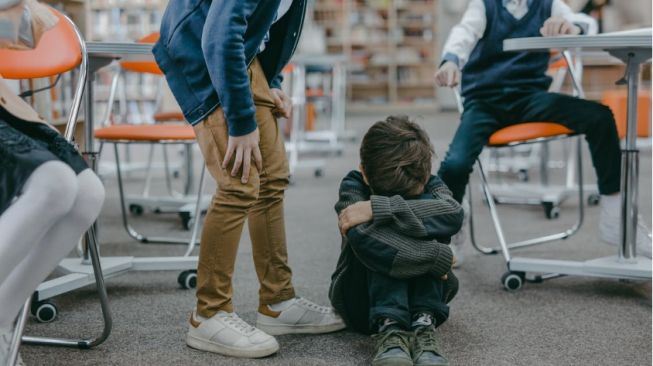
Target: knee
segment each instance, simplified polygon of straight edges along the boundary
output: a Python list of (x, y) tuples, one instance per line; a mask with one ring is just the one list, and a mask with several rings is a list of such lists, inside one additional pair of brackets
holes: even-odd
[(258, 184), (254, 185), (248, 185), (236, 185), (229, 187), (218, 187), (218, 191), (214, 199), (213, 205), (217, 204), (222, 207), (227, 207), (239, 210), (246, 210), (253, 206), (259, 198), (260, 188)]
[(77, 222), (83, 223), (88, 226), (97, 218), (102, 208), (105, 198), (105, 190), (103, 184), (95, 173), (89, 169), (88, 169), (77, 175), (78, 189), (75, 202), (70, 212), (71, 215), (74, 215), (76, 223)]
[(45, 163), (35, 170), (28, 182), (23, 192), (23, 195), (29, 195), (31, 202), (44, 208), (43, 213), (59, 217), (63, 216), (69, 212), (74, 204), (78, 189), (78, 184), (75, 173), (69, 166), (59, 160)]
[(613, 112), (609, 107), (602, 104), (597, 104), (593, 111), (592, 119), (595, 124), (596, 130), (606, 131), (612, 130), (616, 131), (616, 124)]
[(440, 171), (440, 176), (456, 176), (454, 177), (464, 176), (468, 175), (472, 169), (474, 161), (466, 158), (458, 154), (449, 154), (441, 164)]

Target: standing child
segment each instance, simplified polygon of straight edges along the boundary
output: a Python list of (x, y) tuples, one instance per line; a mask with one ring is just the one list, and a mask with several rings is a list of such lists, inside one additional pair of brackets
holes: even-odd
[(360, 171), (352, 171), (342, 181), (336, 206), (343, 239), (342, 252), (332, 279), (330, 298), (334, 307), (352, 329), (365, 333), (373, 333), (377, 343), (372, 365), (448, 365), (447, 360), (440, 354), (435, 329), (447, 320), (449, 313), (448, 303), (458, 290), (457, 280), (451, 271), (454, 260), (451, 249), (447, 244), (462, 224), (463, 211), (442, 181), (431, 173), (432, 148), (426, 132), (405, 117), (389, 117), (384, 121), (378, 122), (371, 127), (364, 137), (360, 149)]

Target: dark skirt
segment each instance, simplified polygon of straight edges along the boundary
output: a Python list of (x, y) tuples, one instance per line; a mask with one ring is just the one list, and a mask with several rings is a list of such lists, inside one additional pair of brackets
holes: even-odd
[(33, 172), (42, 164), (49, 161), (58, 160), (63, 162), (70, 166), (77, 175), (89, 167), (74, 146), (69, 143), (57, 132), (48, 126), (41, 123), (25, 121), (12, 115), (0, 107), (0, 215), (4, 212), (12, 202), (21, 192), (26, 182)]

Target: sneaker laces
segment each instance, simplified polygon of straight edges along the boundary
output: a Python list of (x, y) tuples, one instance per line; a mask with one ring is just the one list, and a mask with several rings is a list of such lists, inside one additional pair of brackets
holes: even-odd
[(419, 327), (415, 330), (416, 343), (415, 341), (415, 354), (420, 354), (426, 352), (431, 352), (439, 355), (438, 344), (437, 338), (435, 334), (433, 326), (423, 326)]
[(405, 331), (397, 329), (390, 329), (383, 332), (372, 335), (372, 338), (376, 341), (377, 345), (378, 354), (382, 354), (393, 348), (399, 348), (405, 352), (410, 354), (410, 339), (409, 334)]
[(257, 329), (249, 324), (243, 320), (235, 313), (229, 313), (223, 317), (224, 321), (229, 325), (235, 329), (246, 335), (249, 335), (255, 332)]
[(332, 312), (332, 311), (331, 307), (323, 306), (314, 303), (306, 299), (300, 297), (299, 299), (298, 297), (298, 302), (311, 310), (322, 313), (327, 314)]

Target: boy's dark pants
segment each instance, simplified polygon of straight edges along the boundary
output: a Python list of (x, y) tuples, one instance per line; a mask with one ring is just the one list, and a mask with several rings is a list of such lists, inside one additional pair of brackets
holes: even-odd
[[(407, 296), (394, 303), (400, 293), (406, 294), (405, 290), (411, 280), (402, 280), (390, 278), (371, 271), (361, 263), (355, 256), (351, 261), (346, 276), (343, 282), (347, 285), (343, 287), (344, 313), (348, 328), (366, 334), (377, 332), (375, 325), (371, 321), (374, 317), (373, 313), (382, 307), (396, 306), (397, 309), (406, 308), (406, 301), (409, 301)], [(443, 281), (430, 276), (425, 276), (433, 286), (433, 290), (427, 289), (425, 294), (415, 293), (425, 307), (435, 304), (430, 311), (434, 313), (438, 326), (448, 318), (448, 304), (457, 294), (459, 285), (457, 277), (450, 270), (447, 281)], [(410, 314), (404, 311), (397, 321), (401, 321), (406, 328), (410, 325)], [(392, 288), (392, 283), (405, 283)], [(427, 300), (422, 297), (429, 297)]]
[(445, 282), (430, 275), (426, 275), (408, 279), (397, 279), (376, 272), (368, 271), (367, 277), (370, 306), (369, 317), (370, 326), (373, 330), (381, 318), (389, 318), (396, 321), (405, 329), (410, 329), (412, 315), (423, 312), (432, 314), (438, 326), (445, 322), (449, 315), (449, 307), (446, 302)]
[(448, 186), (457, 202), (461, 202), (475, 161), (488, 141), (491, 134), (502, 128), (522, 122), (554, 122), (559, 123), (574, 131), (584, 135), (589, 145), (592, 161), (598, 177), (598, 189), (601, 194), (611, 194), (620, 191), (620, 172), (621, 158), (619, 141), (614, 118), (610, 109), (601, 104), (565, 95), (540, 91), (526, 91), (510, 92), (497, 90), (478, 96), (470, 97), (465, 100), (461, 121), (439, 170), (438, 174)]

